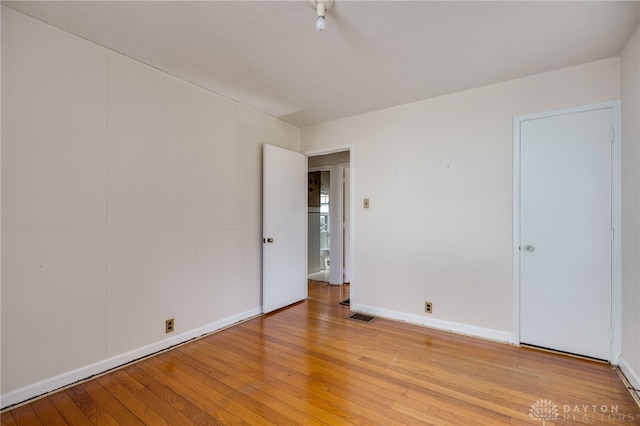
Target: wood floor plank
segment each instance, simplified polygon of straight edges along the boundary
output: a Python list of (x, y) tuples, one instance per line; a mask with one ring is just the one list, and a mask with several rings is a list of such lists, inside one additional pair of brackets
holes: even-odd
[(61, 390), (61, 391), (53, 393), (47, 397), (56, 408), (60, 414), (69, 425), (91, 425), (93, 424), (76, 404), (76, 403), (65, 390)]
[(55, 407), (47, 397), (46, 397), (35, 400), (32, 404), (33, 408), (38, 417), (44, 425), (51, 426), (65, 425), (66, 423), (65, 419), (63, 418)]
[[(261, 364), (256, 371), (250, 368), (243, 368), (243, 373), (257, 381), (272, 386), (271, 393), (282, 396), (284, 394), (283, 400), (288, 399), (290, 405), (297, 404), (306, 412), (314, 414), (316, 419), (325, 424), (346, 424), (350, 416), (341, 411), (326, 398), (322, 398), (317, 397), (317, 393), (323, 391), (315, 389), (315, 385), (311, 383), (303, 376), (285, 368), (276, 367), (275, 369), (266, 371)], [(191, 353), (193, 361), (206, 365), (216, 364), (218, 361), (201, 353)], [(228, 371), (233, 372), (234, 366), (217, 365), (223, 371)], [(292, 396), (296, 399), (294, 403), (291, 403)]]
[(115, 379), (113, 374), (98, 377), (96, 381), (101, 384), (104, 389), (125, 406), (140, 419), (141, 419), (147, 424), (151, 424), (159, 426), (165, 426), (168, 424), (162, 416), (161, 416), (142, 400), (137, 397), (130, 391), (123, 386)]
[(86, 384), (79, 384), (65, 391), (71, 398), (85, 415), (94, 425), (117, 426), (118, 422), (108, 413), (105, 407), (96, 402), (86, 390)]
[[(319, 360), (310, 359), (301, 369), (301, 371), (289, 370), (288, 375), (281, 384), (290, 389), (292, 385), (300, 389), (313, 389), (314, 394), (306, 398), (322, 395), (316, 399), (315, 403), (334, 416), (342, 417), (342, 421), (358, 424), (363, 424), (371, 423), (371, 409), (367, 410), (367, 406), (371, 405), (369, 400), (358, 401), (361, 397), (353, 394), (348, 398), (343, 398), (330, 392), (329, 385), (314, 379), (314, 372), (320, 368)], [(269, 353), (265, 350), (254, 367), (265, 375), (276, 375), (287, 367), (283, 365), (276, 366), (272, 371), (264, 371), (269, 364)], [(245, 354), (245, 363), (250, 357), (243, 350), (251, 346), (248, 339), (242, 339), (244, 349), (233, 349)], [(282, 351), (273, 351), (271, 359), (281, 359), (284, 355)], [(267, 349), (266, 342), (261, 342), (262, 348)], [(295, 366), (295, 359), (288, 363)], [(236, 367), (228, 366), (231, 372)], [(341, 376), (339, 383), (345, 378)], [(380, 404), (376, 404), (376, 408), (380, 408)]]
[[(310, 419), (308, 413), (318, 415), (314, 418), (329, 418), (331, 414), (318, 407), (303, 400), (297, 399), (298, 393), (290, 386), (285, 382), (278, 381), (275, 375), (271, 375), (265, 376), (263, 372), (257, 372), (249, 368), (244, 370), (244, 374), (241, 375), (246, 383), (256, 392), (267, 393), (268, 397), (280, 402), (277, 407), (285, 407), (289, 416), (295, 419), (304, 420), (304, 424), (312, 424), (316, 423), (313, 416)], [(202, 354), (196, 352), (185, 358), (185, 362), (189, 364), (190, 366), (199, 370), (202, 368), (206, 370), (210, 368), (207, 357), (203, 357)], [(230, 389), (236, 388), (233, 383), (227, 383), (228, 374), (220, 381), (228, 385)], [(296, 410), (292, 415), (288, 412), (292, 410)], [(335, 422), (340, 419), (331, 418)]]
[(128, 373), (133, 378), (143, 385), (152, 393), (160, 398), (167, 406), (167, 407), (183, 416), (186, 420), (181, 421), (186, 424), (205, 425), (219, 425), (220, 423), (206, 412), (200, 409), (188, 399), (154, 376), (148, 374), (145, 370), (145, 365), (133, 365), (128, 368)]
[(38, 417), (32, 405), (30, 404), (28, 405), (24, 405), (15, 409), (11, 413), (16, 424), (23, 425), (29, 425), (38, 426), (43, 424)]
[[(114, 377), (123, 387), (143, 403), (147, 405), (149, 409), (163, 418), (166, 423), (170, 425), (185, 424), (193, 424), (190, 420), (175, 409), (163, 399), (163, 395), (156, 393), (154, 389), (150, 389), (146, 387), (129, 374), (132, 372), (132, 366), (128, 366), (123, 369), (115, 372)], [(152, 424), (144, 419), (147, 424)]]
[(157, 362), (139, 366), (145, 373), (154, 375), (180, 393), (186, 395), (190, 395), (191, 400), (203, 410), (215, 416), (221, 416), (222, 423), (229, 424), (268, 424), (267, 420), (252, 409), (251, 400), (247, 405), (242, 398), (237, 398), (236, 391), (220, 381), (208, 379), (201, 371), (189, 369), (188, 363), (183, 363), (169, 375), (155, 367), (158, 360), (153, 360)]
[(102, 407), (103, 411), (109, 415), (117, 424), (121, 425), (125, 424), (131, 426), (144, 425), (144, 423), (124, 405), (112, 395), (96, 380), (85, 382), (82, 386), (87, 394), (97, 406)]
[[(56, 424), (243, 425), (518, 425), (542, 424), (529, 416), (532, 405), (543, 399), (553, 402), (558, 410), (558, 424), (601, 425), (640, 423), (640, 410), (612, 367), (602, 363), (488, 341), (379, 318), (367, 325), (349, 319), (349, 308), (338, 303), (349, 297), (348, 286), (333, 286), (310, 282), (308, 300), (234, 326), (112, 372), (96, 379), (50, 395), (2, 414), (1, 425)], [(613, 421), (588, 407), (616, 407)]]
[(13, 426), (17, 425), (13, 417), (12, 411), (10, 411), (4, 412), (0, 414), (0, 424), (8, 426)]

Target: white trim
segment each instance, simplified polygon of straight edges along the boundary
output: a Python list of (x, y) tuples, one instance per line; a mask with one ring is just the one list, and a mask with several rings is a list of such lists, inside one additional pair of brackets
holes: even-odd
[(624, 356), (619, 356), (618, 361), (619, 361), (618, 366), (620, 370), (621, 370), (625, 377), (632, 386), (637, 389), (640, 389), (640, 374), (632, 369), (623, 357)]
[(350, 246), (349, 244), (350, 276), (350, 284), (349, 295), (352, 302), (357, 300), (357, 292), (358, 288), (357, 284), (356, 267), (356, 250), (355, 252), (356, 240), (355, 234), (356, 226), (356, 219), (355, 212), (356, 202), (355, 191), (356, 187), (355, 174), (356, 157), (355, 150), (355, 146), (352, 144), (349, 148), (350, 156), (349, 167), (350, 171), (349, 178), (349, 185), (350, 189), (349, 194), (349, 217), (350, 221), (349, 230)]
[(622, 310), (621, 253), (621, 173), (621, 121), (620, 100), (582, 106), (517, 116), (513, 117), (513, 279), (513, 328), (514, 342), (520, 345), (520, 270), (519, 253), (520, 231), (520, 124), (524, 121), (553, 116), (603, 109), (611, 109), (614, 134), (612, 157), (612, 225), (615, 231), (615, 237), (612, 246), (612, 316), (613, 340), (611, 345), (610, 362), (616, 366), (619, 361), (621, 352)]
[(330, 177), (330, 230), (330, 244), (330, 284), (338, 285), (342, 284), (341, 263), (343, 242), (342, 241), (342, 233), (340, 232), (342, 221), (342, 213), (340, 208), (341, 204), (340, 197), (340, 182), (337, 165), (332, 165)]
[(449, 332), (505, 343), (514, 344), (514, 338), (513, 334), (507, 332), (443, 320), (429, 318), (422, 316), (370, 306), (351, 303), (351, 309), (354, 311), (396, 320)]
[(621, 190), (622, 186), (621, 182), (622, 170), (622, 154), (621, 143), (622, 139), (621, 108), (621, 101), (611, 101), (613, 117), (614, 138), (612, 156), (612, 225), (614, 229), (614, 242), (612, 246), (612, 321), (613, 335), (611, 360), (611, 364), (618, 365), (622, 350), (622, 240), (621, 236), (622, 222), (622, 194)]
[(519, 259), (520, 235), (520, 205), (521, 203), (520, 194), (520, 128), (521, 116), (514, 117), (513, 132), (513, 181), (513, 218), (512, 222), (513, 230), (512, 260), (513, 264), (513, 326), (514, 343), (520, 344), (520, 263)]
[(325, 148), (306, 151), (301, 152), (308, 157), (315, 156), (326, 155), (340, 152), (349, 151), (350, 153), (350, 163), (352, 159), (351, 156), (353, 152), (354, 147), (352, 144), (344, 145)]
[[(350, 169), (350, 163), (341, 163), (337, 165), (339, 182), (338, 185), (338, 203), (340, 222), (341, 247), (342, 254), (339, 259), (340, 271), (340, 282), (343, 283), (350, 282), (351, 273), (350, 275), (351, 262), (349, 258), (349, 263), (345, 265), (344, 259), (349, 257), (345, 255), (344, 247), (347, 246), (347, 250), (349, 254), (351, 253), (350, 244), (345, 243), (345, 236), (343, 232), (344, 222), (345, 224), (344, 203), (344, 199), (348, 200), (349, 213), (348, 217), (351, 218), (351, 208), (352, 200), (350, 191), (345, 198), (344, 187), (346, 183), (349, 189), (352, 183), (350, 173), (346, 180), (344, 178), (344, 173), (345, 169)], [(351, 222), (349, 224), (348, 229), (350, 229)], [(347, 276), (350, 279), (346, 279)]]
[[(308, 231), (308, 208), (309, 207), (305, 207), (306, 214), (304, 216), (304, 223), (305, 221), (304, 230), (304, 239), (305, 241), (304, 246), (307, 253), (304, 257), (304, 293), (305, 301), (309, 297), (307, 280), (309, 267), (308, 262), (308, 248), (309, 244)], [(305, 183), (307, 178), (309, 165), (308, 164), (308, 158), (305, 154)], [(263, 287), (265, 282), (261, 281), (261, 290)], [(303, 198), (307, 199), (307, 195)], [(305, 206), (306, 206), (307, 202), (305, 200)], [(261, 256), (261, 260), (264, 258)], [(264, 250), (264, 245), (262, 249)]]
[(17, 404), (100, 374), (125, 365), (133, 361), (140, 359), (185, 342), (195, 339), (262, 314), (262, 306), (250, 310), (180, 334), (164, 340), (103, 360), (41, 381), (9, 392), (1, 396), (0, 409)]

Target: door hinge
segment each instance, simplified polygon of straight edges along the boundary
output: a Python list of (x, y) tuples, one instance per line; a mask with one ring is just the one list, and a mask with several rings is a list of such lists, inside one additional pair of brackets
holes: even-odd
[(615, 233), (613, 228), (611, 228), (610, 231), (610, 241), (613, 242), (614, 242), (615, 238)]
[(613, 328), (610, 328), (610, 342), (613, 342), (614, 340), (614, 332)]
[(614, 129), (612, 126), (611, 131), (611, 137), (610, 141), (612, 144), (615, 140), (615, 136)]

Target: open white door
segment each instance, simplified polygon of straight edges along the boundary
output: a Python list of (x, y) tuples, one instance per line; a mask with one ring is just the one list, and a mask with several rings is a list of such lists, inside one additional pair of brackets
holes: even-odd
[(306, 230), (307, 200), (307, 166), (306, 157), (302, 154), (271, 145), (265, 144), (263, 150), (263, 278), (262, 293), (264, 313), (273, 311), (307, 298), (307, 261)]

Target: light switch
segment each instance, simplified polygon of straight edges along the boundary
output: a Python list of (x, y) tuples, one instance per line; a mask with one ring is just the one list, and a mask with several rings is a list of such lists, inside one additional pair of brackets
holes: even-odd
[(369, 200), (368, 198), (364, 198), (363, 203), (364, 208), (367, 209), (369, 208)]

